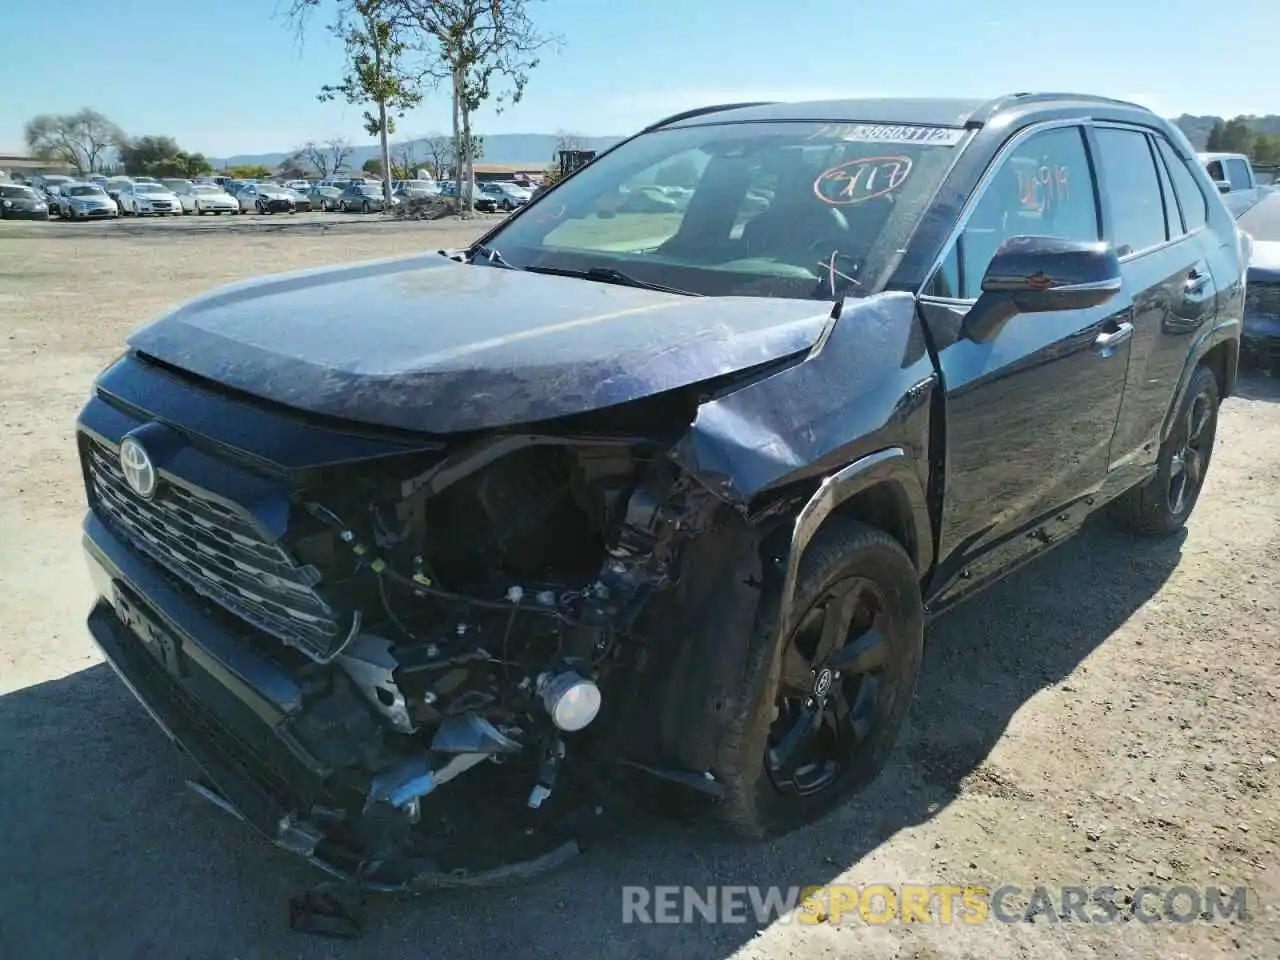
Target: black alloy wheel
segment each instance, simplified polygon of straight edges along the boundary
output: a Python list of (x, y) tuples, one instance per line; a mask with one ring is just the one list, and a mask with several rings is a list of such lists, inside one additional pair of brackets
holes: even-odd
[(922, 663), (924, 618), (918, 571), (901, 544), (885, 531), (861, 522), (831, 517), (802, 553), (789, 615), (783, 622), (782, 591), (776, 583), (762, 595), (740, 688), (727, 705), (731, 711), (718, 737), (712, 773), (726, 788), (718, 812), (733, 831), (756, 838), (783, 834), (825, 816), (874, 780), (882, 769), (907, 715)]
[(882, 690), (880, 676), (889, 661), (889, 644), (884, 634), (887, 603), (880, 587), (864, 577), (848, 577), (837, 582), (811, 607), (784, 648), (780, 681), (766, 754), (766, 770), (776, 789), (806, 797), (832, 786), (849, 765), (860, 744), (871, 738)]
[(1211, 453), (1214, 436), (1215, 403), (1208, 390), (1203, 388), (1191, 399), (1179, 430), (1180, 444), (1170, 459), (1170, 477), (1168, 489), (1169, 510), (1175, 514), (1187, 513), (1188, 504), (1194, 501), (1203, 485)]
[(1217, 379), (1213, 371), (1200, 365), (1194, 372), (1175, 415), (1170, 433), (1161, 445), (1155, 471), (1145, 482), (1121, 495), (1111, 506), (1112, 516), (1123, 526), (1135, 533), (1151, 537), (1165, 536), (1180, 530), (1188, 520), (1200, 496), (1209, 468), (1215, 441), (1220, 397)]

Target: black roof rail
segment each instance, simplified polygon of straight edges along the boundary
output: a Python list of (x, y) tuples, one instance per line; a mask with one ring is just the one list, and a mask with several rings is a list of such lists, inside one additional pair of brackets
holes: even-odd
[(1011, 100), (1025, 101), (1041, 101), (1070, 100), (1127, 106), (1145, 110), (1150, 109), (1133, 102), (1099, 95), (1070, 92), (1018, 92), (999, 98), (995, 103)]
[(735, 109), (758, 106), (769, 105), (774, 101), (751, 101), (713, 105), (690, 109), (667, 117), (644, 128), (643, 132), (648, 132), (673, 123), (708, 114)]

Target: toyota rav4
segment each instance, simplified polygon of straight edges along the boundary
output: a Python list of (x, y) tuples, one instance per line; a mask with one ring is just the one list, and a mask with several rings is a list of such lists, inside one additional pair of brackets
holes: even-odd
[(96, 381), (76, 433), (89, 503), (83, 541), (100, 595), (88, 627), (122, 679), (203, 770), (198, 790), (327, 870), (387, 889), (494, 880), (557, 863), (576, 850), (571, 799), (620, 768), (696, 788), (744, 836), (771, 836), (816, 819), (877, 777), (907, 712), (921, 668), (925, 621), (1065, 540), (1103, 507), (1140, 536), (1176, 532), (1194, 509), (1211, 461), (1220, 402), (1234, 390), (1245, 288), (1245, 242), (1193, 150), (1176, 127), (1135, 104), (1078, 95), (1017, 94), (991, 101), (875, 100), (718, 106), (667, 118), (601, 154), (464, 249), (268, 277), (212, 291), (139, 329)]

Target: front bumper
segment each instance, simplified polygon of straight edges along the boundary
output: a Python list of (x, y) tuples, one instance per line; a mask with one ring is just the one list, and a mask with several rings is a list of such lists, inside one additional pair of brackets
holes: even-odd
[(4, 208), (0, 213), (0, 218), (6, 219), (37, 220), (48, 220), (50, 213), (48, 208), (42, 209), (28, 209)]
[(292, 201), (283, 199), (261, 199), (257, 202), (268, 212), (287, 212), (294, 209), (294, 205)]
[(70, 219), (109, 219), (117, 216), (117, 210), (113, 208), (103, 207), (98, 208), (84, 209), (78, 209), (72, 208), (70, 215)]
[(327, 835), (323, 829), (298, 813), (327, 801), (324, 764), (309, 755), (290, 733), (290, 724), (302, 707), (303, 691), (290, 675), (209, 613), (206, 608), (123, 542), (92, 512), (83, 523), (83, 543), (98, 598), (87, 620), (91, 636), (110, 665), (169, 737), (191, 755), (209, 781), (198, 792), (251, 825), (276, 844), (298, 854), (331, 875), (373, 890), (404, 891), (486, 886), (521, 880), (556, 868), (577, 854), (577, 845), (570, 841), (536, 858), (480, 872), (442, 871), (421, 860), (391, 859), (372, 861)]

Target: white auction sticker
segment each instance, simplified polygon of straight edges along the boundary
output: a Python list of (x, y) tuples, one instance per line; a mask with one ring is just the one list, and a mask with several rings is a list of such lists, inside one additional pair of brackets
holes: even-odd
[(957, 128), (907, 125), (890, 125), (854, 123), (850, 124), (826, 124), (809, 139), (838, 139), (851, 142), (859, 142), (953, 146), (963, 139), (965, 131)]

